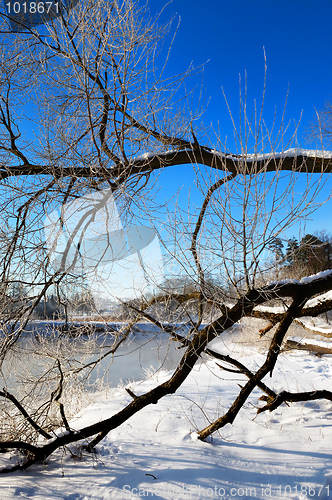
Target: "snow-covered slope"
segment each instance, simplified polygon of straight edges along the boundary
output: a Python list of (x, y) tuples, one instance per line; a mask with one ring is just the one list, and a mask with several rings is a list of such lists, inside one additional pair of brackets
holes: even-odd
[[(245, 378), (241, 375), (222, 371), (211, 358), (196, 368), (177, 394), (166, 397), (157, 404), (149, 406), (109, 434), (99, 446), (97, 455), (81, 453), (73, 448), (59, 451), (45, 464), (40, 464), (24, 472), (0, 477), (0, 499), (29, 498), (33, 500), (76, 499), (119, 499), (154, 498), (159, 500), (221, 498), (271, 499), (332, 498), (332, 456), (331, 451), (332, 429), (332, 402), (322, 401), (284, 405), (272, 413), (255, 414), (261, 392), (257, 389), (232, 425), (228, 425), (207, 442), (196, 440), (196, 432), (225, 411), (233, 400)], [(332, 372), (331, 356), (320, 358), (303, 352), (286, 352), (281, 355), (272, 379), (265, 380), (276, 390), (293, 390), (330, 389)], [(131, 398), (123, 388), (117, 387), (90, 406), (70, 423), (77, 428), (106, 417), (121, 409)], [(253, 369), (265, 358), (253, 349), (241, 349), (241, 361)], [(148, 380), (131, 384), (130, 388), (139, 395), (156, 383), (156, 375)], [(225, 353), (225, 343), (220, 341), (213, 346)], [(169, 376), (170, 372), (160, 372), (159, 383)], [(1, 464), (7, 456), (1, 455)]]

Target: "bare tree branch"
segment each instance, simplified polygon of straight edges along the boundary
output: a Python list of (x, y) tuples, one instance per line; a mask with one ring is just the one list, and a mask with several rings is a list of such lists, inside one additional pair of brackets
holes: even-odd
[(10, 400), (18, 409), (22, 414), (24, 417), (37, 432), (42, 436), (47, 439), (51, 439), (51, 435), (49, 434), (40, 427), (38, 423), (34, 421), (21, 404), (15, 397), (15, 396), (10, 393), (4, 388), (3, 391), (0, 391), (0, 396), (4, 397), (6, 399)]
[(316, 400), (321, 399), (326, 399), (332, 401), (332, 392), (325, 390), (315, 390), (313, 391), (307, 392), (291, 393), (287, 391), (283, 391), (277, 395), (263, 407), (257, 410), (257, 414), (261, 413), (268, 410), (273, 411), (283, 403), (290, 402), (300, 402)]

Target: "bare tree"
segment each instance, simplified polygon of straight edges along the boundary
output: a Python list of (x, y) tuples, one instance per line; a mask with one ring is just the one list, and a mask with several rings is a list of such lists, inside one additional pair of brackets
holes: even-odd
[(322, 145), (326, 149), (330, 149), (331, 145), (332, 127), (332, 107), (331, 102), (327, 101), (323, 109), (321, 110), (317, 110), (315, 118), (311, 124), (307, 133), (308, 141), (315, 141), (317, 145)]
[[(246, 94), (240, 97), (240, 121), (233, 120), (237, 141), (237, 153), (230, 153), (219, 138), (195, 130), (194, 120), (200, 116), (200, 108), (192, 109), (182, 84), (191, 72), (169, 79), (164, 76), (165, 63), (158, 51), (171, 26), (161, 27), (149, 17), (147, 8), (131, 0), (107, 2), (86, 0), (81, 2), (69, 13), (38, 28), (23, 25), (20, 34), (8, 33), (8, 18), (2, 14), (0, 102), (1, 252), (1, 324), (2, 328), (1, 361), (6, 386), (0, 394), (3, 403), (0, 411), (8, 423), (0, 443), (0, 449), (21, 450), (22, 460), (2, 472), (26, 468), (47, 457), (61, 446), (82, 440), (90, 452), (109, 432), (146, 406), (177, 390), (203, 354), (214, 356), (224, 368), (242, 372), (249, 378), (229, 410), (198, 433), (202, 440), (234, 419), (255, 387), (259, 387), (266, 395), (267, 404), (258, 411), (273, 409), (283, 402), (306, 400), (318, 397), (331, 399), (331, 392), (318, 390), (313, 394), (277, 394), (262, 381), (273, 370), (289, 328), (295, 318), (310, 314), (314, 316), (331, 309), (331, 301), (322, 295), (332, 288), (331, 272), (297, 282), (269, 282), (270, 266), (267, 255), (271, 243), (293, 224), (306, 217), (324, 201), (318, 197), (332, 167), (331, 154), (294, 149), (286, 142), (283, 121), (274, 137), (265, 125), (262, 109), (254, 108), (253, 120), (249, 118)], [(157, 171), (187, 164), (193, 166), (193, 178), (203, 194), (203, 203), (196, 211), (190, 207), (185, 218), (183, 209), (167, 204), (168, 224), (162, 220), (166, 235), (159, 235), (173, 261), (191, 286), (173, 290), (164, 282), (154, 291), (126, 304), (133, 312), (128, 324), (117, 330), (109, 325), (98, 309), (95, 314), (112, 333), (112, 344), (91, 358), (90, 353), (97, 346), (94, 323), (77, 325), (75, 332), (84, 357), (69, 356), (69, 335), (59, 334), (59, 327), (48, 326), (46, 337), (31, 331), (30, 318), (48, 294), (54, 294), (63, 307), (67, 305), (66, 297), (86, 288), (86, 277), (79, 266), (83, 241), (80, 237), (102, 211), (105, 192), (111, 193), (122, 216), (128, 221), (147, 221), (159, 232), (157, 216), (162, 207), (154, 200)], [(72, 428), (69, 417), (73, 412), (71, 386), (86, 380), (101, 360), (113, 356), (126, 339), (134, 325), (143, 317), (178, 342), (185, 352), (169, 380), (140, 396), (127, 389), (133, 400), (118, 413), (82, 429)], [(209, 343), (247, 315), (257, 317), (272, 335), (264, 363), (254, 374), (238, 360), (210, 348)], [(65, 207), (71, 207), (76, 222), (55, 267), (44, 237), (44, 216), (59, 208), (55, 248), (68, 221), (64, 217)], [(32, 351), (31, 362), (38, 360), (23, 394), (14, 394), (13, 363), (27, 331), (33, 342), (25, 346)], [(180, 318), (187, 317), (188, 332), (186, 336), (168, 321), (165, 325), (161, 308), (181, 311)], [(28, 299), (15, 301), (9, 292), (15, 282), (29, 290)], [(272, 300), (282, 300), (285, 312), (262, 311), (256, 307)], [(119, 245), (116, 256), (111, 242), (106, 239), (105, 252), (112, 249), (115, 260), (123, 252)], [(307, 179), (300, 196), (296, 189), (299, 177)], [(77, 200), (86, 200), (85, 211), (80, 212)], [(106, 222), (118, 216), (105, 211)], [(125, 237), (124, 229), (118, 227), (119, 241)], [(319, 294), (322, 300), (309, 302)], [(50, 328), (55, 335), (50, 344)], [(66, 433), (56, 432), (62, 426)]]

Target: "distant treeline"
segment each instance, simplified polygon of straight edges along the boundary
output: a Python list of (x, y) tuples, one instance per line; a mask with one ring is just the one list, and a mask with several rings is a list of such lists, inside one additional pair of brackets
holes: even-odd
[(332, 268), (332, 236), (325, 231), (315, 235), (307, 234), (299, 241), (297, 238), (293, 237), (283, 242), (280, 238), (276, 238), (270, 243), (269, 248), (274, 256), (275, 265), (278, 269), (283, 271), (290, 276), (295, 275), (314, 274)]

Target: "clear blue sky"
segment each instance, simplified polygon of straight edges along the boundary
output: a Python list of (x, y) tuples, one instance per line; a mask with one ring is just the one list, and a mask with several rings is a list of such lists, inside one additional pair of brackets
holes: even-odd
[[(169, 67), (174, 73), (181, 72), (193, 61), (195, 67), (205, 63), (204, 82), (207, 97), (212, 97), (206, 116), (206, 122), (219, 120), (223, 124), (226, 114), (221, 90), (222, 86), (232, 107), (237, 111), (239, 74), (243, 75), (247, 71), (248, 79), (249, 99), (261, 100), (264, 70), (263, 46), (267, 57), (267, 88), (265, 113), (266, 117), (274, 113), (275, 105), (281, 114), (287, 92), (289, 87), (288, 118), (298, 121), (303, 110), (302, 124), (299, 136), (300, 145), (304, 144), (302, 133), (314, 116), (315, 108), (322, 109), (326, 100), (332, 100), (332, 67), (331, 63), (332, 35), (331, 23), (332, 19), (332, 2), (328, 0), (320, 0), (316, 2), (309, 0), (231, 0), (174, 0), (165, 10), (164, 19), (176, 15), (181, 17), (181, 23), (174, 45)], [(160, 8), (161, 0), (150, 0), (151, 11), (156, 11)], [(228, 134), (228, 130), (224, 126), (223, 131)]]
[[(247, 73), (249, 106), (256, 99), (260, 104), (262, 94), (264, 74), (264, 62), (263, 47), (267, 58), (267, 80), (264, 116), (267, 122), (272, 121), (276, 106), (278, 116), (281, 117), (286, 96), (289, 89), (286, 119), (298, 122), (302, 112), (302, 118), (298, 133), (299, 146), (306, 148), (311, 146), (306, 140), (305, 133), (315, 115), (315, 109), (319, 110), (323, 108), (326, 101), (332, 100), (332, 0), (311, 1), (307, 0), (234, 0), (230, 1), (218, 0), (173, 0), (163, 15), (163, 19), (169, 19), (173, 15), (181, 17), (181, 23), (174, 44), (169, 66), (169, 73), (179, 73), (187, 68), (192, 61), (195, 66), (205, 65), (203, 80), (206, 98), (211, 100), (204, 117), (205, 125), (219, 121), (222, 139), (226, 134), (229, 138), (226, 145), (231, 146), (232, 129), (221, 90), (223, 86), (233, 113), (238, 116), (239, 74)], [(311, 231), (324, 228), (332, 232), (330, 213), (332, 209), (332, 202), (319, 212), (313, 223), (309, 221), (307, 229)], [(160, 11), (161, 0), (150, 0), (150, 8), (152, 13)], [(187, 169), (183, 169), (184, 182)], [(181, 180), (181, 172), (178, 170), (178, 179)]]

